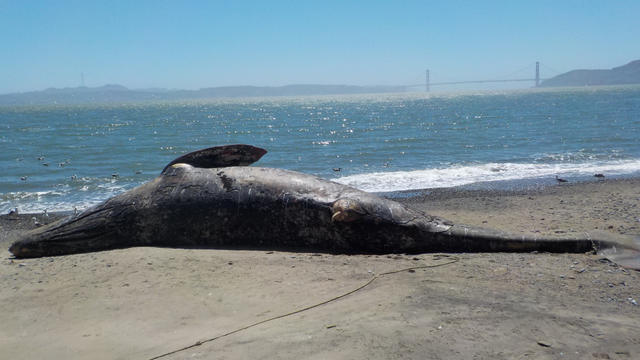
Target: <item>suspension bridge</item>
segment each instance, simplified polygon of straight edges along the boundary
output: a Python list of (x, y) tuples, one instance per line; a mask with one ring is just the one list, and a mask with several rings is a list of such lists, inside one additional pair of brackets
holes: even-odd
[(450, 81), (440, 82), (430, 82), (430, 71), (428, 68), (426, 71), (425, 82), (420, 84), (416, 84), (404, 85), (408, 88), (419, 87), (424, 87), (427, 93), (434, 86), (452, 85), (469, 84), (496, 83), (521, 82), (532, 82), (534, 87), (538, 87), (541, 81), (546, 80), (540, 77), (540, 62), (536, 60), (535, 65), (535, 72), (531, 78), (507, 78), (508, 76), (504, 78), (497, 79), (475, 80)]

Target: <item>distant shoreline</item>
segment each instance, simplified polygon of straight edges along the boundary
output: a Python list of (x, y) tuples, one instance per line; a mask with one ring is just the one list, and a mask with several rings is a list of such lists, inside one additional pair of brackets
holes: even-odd
[[(362, 96), (366, 97), (381, 96), (400, 97), (404, 96), (425, 97), (492, 95), (501, 95), (507, 93), (552, 92), (608, 90), (619, 88), (629, 88), (640, 87), (640, 83), (619, 84), (563, 85), (513, 89), (457, 90), (445, 90), (426, 92), (422, 90), (409, 89), (401, 86), (379, 86), (366, 87), (342, 85), (338, 86), (349, 90), (330, 92), (332, 91), (306, 92), (302, 93), (272, 92), (223, 95), (222, 91), (216, 94), (198, 90), (164, 90), (159, 93), (145, 90), (124, 90), (101, 92), (87, 92), (75, 94), (73, 91), (78, 88), (54, 89), (52, 94), (47, 94), (47, 90), (31, 92), (0, 94), (0, 109), (9, 109), (13, 107), (51, 107), (55, 108), (67, 106), (98, 106), (143, 105), (181, 103), (196, 103), (250, 101), (256, 102), (302, 98), (326, 98), (332, 100), (336, 97)], [(264, 89), (280, 89), (276, 87), (264, 87)]]
[(298, 84), (272, 87), (266, 86), (230, 86), (203, 88), (196, 90), (164, 89), (129, 89), (121, 85), (106, 85), (98, 87), (52, 88), (44, 90), (18, 93), (0, 94), (0, 105), (59, 105), (117, 103), (130, 103), (156, 101), (182, 101), (227, 98), (245, 98), (299, 96), (346, 95), (361, 94), (402, 93), (408, 89), (404, 86), (366, 86), (344, 85)]
[(634, 60), (622, 66), (615, 67), (611, 69), (595, 69), (591, 70), (583, 69), (573, 70), (556, 76), (541, 82), (540, 87), (556, 87), (579, 86), (602, 86), (613, 85), (640, 84), (640, 60)]

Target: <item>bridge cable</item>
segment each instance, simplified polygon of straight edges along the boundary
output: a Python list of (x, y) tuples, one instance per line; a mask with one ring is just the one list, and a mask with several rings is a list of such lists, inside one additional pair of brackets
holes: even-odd
[(499, 78), (503, 79), (507, 79), (512, 76), (523, 71), (528, 69), (535, 65), (535, 62), (533, 62), (520, 69), (508, 74), (508, 75)]
[(564, 73), (559, 71), (558, 71), (542, 63), (539, 64), (546, 69), (550, 70), (557, 75), (558, 74)]

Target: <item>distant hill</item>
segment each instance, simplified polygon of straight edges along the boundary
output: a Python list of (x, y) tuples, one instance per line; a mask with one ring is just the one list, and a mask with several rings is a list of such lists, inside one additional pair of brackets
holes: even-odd
[(407, 88), (399, 86), (362, 86), (340, 85), (304, 85), (291, 85), (276, 87), (239, 86), (203, 88), (198, 90), (142, 89), (132, 90), (120, 85), (106, 85), (99, 87), (51, 88), (41, 91), (5, 94), (0, 95), (0, 105), (41, 105), (99, 103), (125, 103), (163, 100), (168, 101), (215, 98), (242, 97), (291, 96), (376, 93), (404, 92)]
[(623, 84), (640, 84), (640, 60), (636, 60), (622, 66), (607, 70), (575, 70), (564, 73), (550, 79), (544, 81), (539, 85), (543, 87), (572, 86), (618, 85)]

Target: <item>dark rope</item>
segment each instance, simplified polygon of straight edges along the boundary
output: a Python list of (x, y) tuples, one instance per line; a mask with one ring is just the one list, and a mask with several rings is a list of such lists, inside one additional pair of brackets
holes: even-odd
[(372, 283), (377, 279), (384, 276), (412, 270), (431, 268), (443, 266), (455, 263), (461, 260), (457, 257), (448, 255), (436, 255), (439, 257), (450, 257), (454, 259), (445, 263), (430, 265), (425, 265), (410, 267), (378, 274), (375, 275), (362, 285), (348, 292), (319, 303), (300, 309), (260, 321), (234, 330), (208, 339), (198, 341), (191, 345), (180, 348), (151, 358), (148, 360), (154, 360), (186, 350), (196, 347), (201, 345), (248, 329), (265, 323), (286, 317), (306, 311), (329, 303), (340, 299), (359, 291), (363, 289)]

